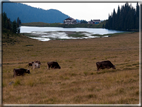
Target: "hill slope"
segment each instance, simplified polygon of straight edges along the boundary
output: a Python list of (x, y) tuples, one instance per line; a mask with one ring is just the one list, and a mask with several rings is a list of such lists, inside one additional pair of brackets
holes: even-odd
[(63, 13), (58, 10), (52, 9), (48, 10), (44, 10), (39, 8), (35, 8), (24, 4), (18, 3), (14, 3), (8, 2), (10, 3), (5, 2), (4, 4), (3, 2), (3, 12), (7, 12), (6, 13), (9, 19), (10, 17), (11, 21), (14, 21), (18, 17), (20, 18), (22, 23), (37, 22), (53, 23), (63, 23), (63, 20), (69, 17), (69, 16)]
[[(17, 41), (14, 45), (3, 43), (2, 70), (3, 104), (138, 104), (140, 100), (139, 97), (139, 47), (139, 33), (132, 33), (130, 34), (123, 34), (107, 38), (88, 39), (76, 40), (66, 40), (62, 41), (58, 40), (55, 40), (47, 42), (42, 42), (35, 40), (24, 37), (26, 36), (17, 37)], [(106, 69), (97, 71), (96, 62), (103, 60), (110, 60), (115, 66), (116, 64), (116, 69)], [(27, 74), (13, 78), (13, 68), (21, 68), (30, 69), (31, 74)], [(57, 61), (61, 67), (61, 69), (47, 69), (47, 61)], [(33, 70), (32, 68), (28, 68), (28, 63), (35, 60), (39, 60), (41, 63), (41, 68)]]

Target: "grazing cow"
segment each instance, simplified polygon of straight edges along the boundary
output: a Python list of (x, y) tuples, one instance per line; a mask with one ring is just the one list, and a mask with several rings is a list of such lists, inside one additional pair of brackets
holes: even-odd
[(103, 61), (101, 62), (96, 62), (97, 70), (98, 71), (100, 70), (98, 69), (102, 69), (109, 68), (107, 69), (111, 68), (116, 69), (114, 65), (109, 61)]
[(29, 64), (28, 65), (33, 67), (33, 69), (38, 68), (40, 68), (41, 62), (39, 61), (35, 61), (33, 62), (29, 62)]
[(46, 68), (49, 69), (51, 68), (56, 69), (61, 69), (61, 68), (58, 63), (53, 61), (54, 62), (47, 62), (48, 67)]
[(33, 63), (32, 64), (33, 69), (38, 68), (40, 68), (40, 64), (35, 62)]
[(13, 74), (14, 72), (13, 77), (22, 75), (22, 76), (26, 73), (30, 74), (30, 70), (22, 68), (17, 68), (19, 69), (13, 69)]
[(40, 61), (36, 61), (32, 62), (28, 62), (30, 63), (27, 65), (32, 66), (33, 62), (34, 63), (42, 64), (41, 63)]

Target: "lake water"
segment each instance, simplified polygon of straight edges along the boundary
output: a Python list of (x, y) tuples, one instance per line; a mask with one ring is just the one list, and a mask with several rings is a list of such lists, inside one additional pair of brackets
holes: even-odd
[[(58, 39), (81, 39), (96, 38), (100, 37), (100, 35), (108, 34), (108, 35), (102, 36), (105, 37), (109, 37), (109, 34), (112, 34), (117, 33), (121, 33), (125, 31), (122, 31), (110, 30), (103, 28), (70, 28), (54, 27), (33, 27), (25, 26), (21, 26), (20, 29), (20, 33), (30, 33), (31, 36), (28, 36), (33, 39), (37, 39), (41, 41), (46, 41)], [(80, 35), (82, 36), (71, 36), (71, 35), (76, 33), (75, 32), (79, 32), (77, 33)], [(95, 35), (93, 34), (97, 34)], [(81, 35), (85, 35), (83, 36)], [(97, 35), (98, 34), (98, 37)]]

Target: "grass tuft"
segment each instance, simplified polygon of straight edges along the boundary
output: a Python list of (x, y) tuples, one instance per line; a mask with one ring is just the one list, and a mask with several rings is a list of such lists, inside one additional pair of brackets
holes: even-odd
[(28, 80), (27, 85), (32, 87), (35, 86), (36, 86), (35, 81), (31, 80)]
[(16, 79), (13, 85), (13, 86), (17, 86), (22, 84), (21, 83), (19, 79)]

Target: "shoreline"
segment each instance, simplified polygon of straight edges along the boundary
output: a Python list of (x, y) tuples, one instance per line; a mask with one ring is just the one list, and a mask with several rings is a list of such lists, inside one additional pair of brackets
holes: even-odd
[(100, 35), (102, 34), (93, 34), (89, 32), (85, 32), (79, 31), (80, 32), (72, 31), (52, 31), (46, 32), (48, 31), (44, 32), (39, 32), (37, 31), (36, 33), (36, 31), (32, 33), (20, 33), (32, 39), (36, 39), (40, 41), (44, 41), (57, 40), (65, 40), (74, 39), (72, 40), (79, 39), (88, 39), (99, 38), (110, 37), (119, 35), (124, 34), (128, 34), (133, 33), (135, 32), (124, 32), (120, 33), (104, 34)]

